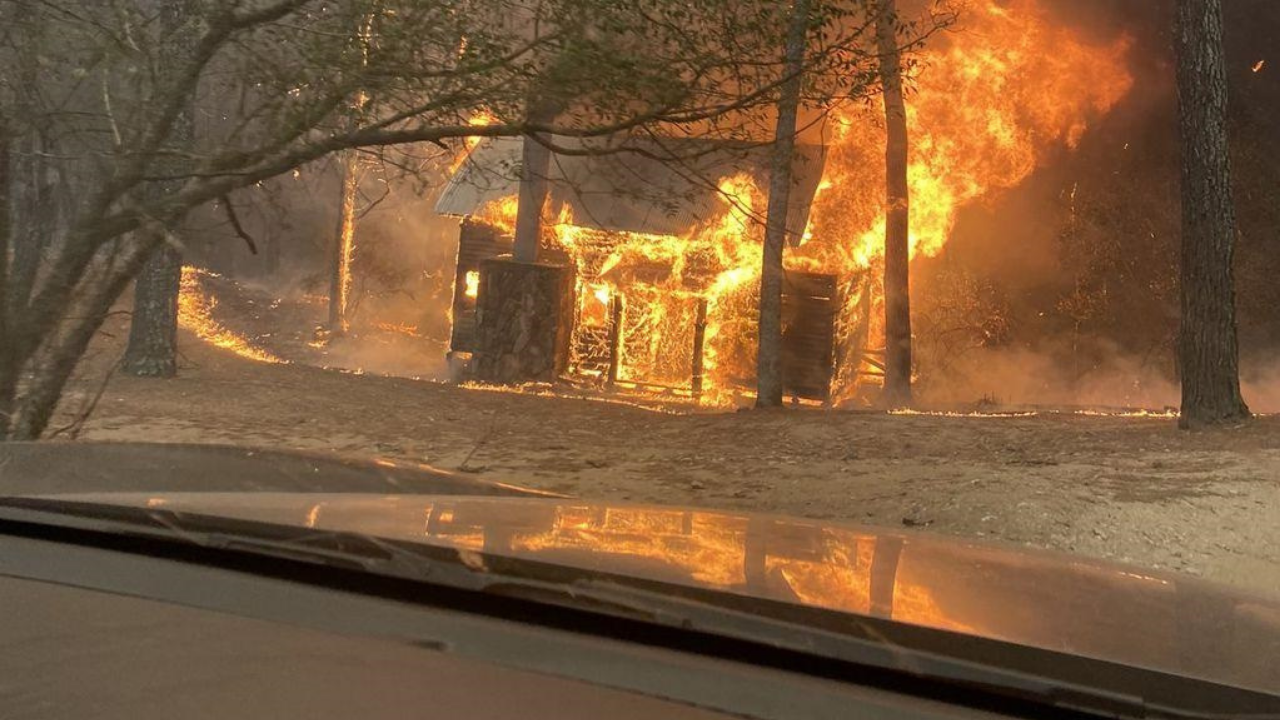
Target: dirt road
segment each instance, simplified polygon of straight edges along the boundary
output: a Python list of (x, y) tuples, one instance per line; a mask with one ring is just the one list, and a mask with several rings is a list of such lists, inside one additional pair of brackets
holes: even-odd
[[(748, 509), (903, 527), (1052, 548), (1191, 573), (1273, 594), (1280, 591), (1280, 525), (1273, 521), (1280, 506), (1280, 418), (1262, 418), (1241, 429), (1205, 434), (1180, 433), (1171, 418), (1105, 417), (1042, 413), (1028, 416), (956, 417), (800, 410), (706, 414), (674, 414), (584, 399), (524, 395), (400, 378), (350, 374), (297, 365), (272, 365), (245, 360), (184, 335), (182, 372), (177, 379), (157, 381), (114, 376), (81, 437), (87, 439), (184, 441), (317, 449), (411, 460), (494, 479), (594, 498)], [(70, 412), (95, 391), (103, 367), (90, 367), (63, 406)]]

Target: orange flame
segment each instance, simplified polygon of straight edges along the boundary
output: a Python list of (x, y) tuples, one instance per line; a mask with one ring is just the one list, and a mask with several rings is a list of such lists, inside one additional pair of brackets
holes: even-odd
[[(1126, 37), (1104, 45), (1092, 44), (1056, 21), (1034, 0), (973, 0), (955, 32), (921, 51), (907, 100), (909, 136), (910, 244), (912, 257), (938, 255), (946, 245), (960, 208), (1021, 184), (1051, 153), (1074, 150), (1091, 122), (1111, 110), (1134, 84), (1124, 62), (1131, 42)], [(570, 256), (579, 280), (579, 315), (574, 341), (578, 357), (597, 357), (604, 348), (592, 292), (624, 296), (619, 378), (657, 385), (686, 385), (689, 381), (699, 303), (706, 303), (703, 398), (723, 404), (754, 375), (757, 304), (765, 194), (748, 174), (723, 178), (719, 185), (724, 204), (721, 213), (681, 236), (604, 232), (576, 225), (566, 209), (552, 223), (544, 241)], [(848, 397), (860, 382), (863, 352), (881, 342), (881, 290), (872, 271), (883, 254), (885, 214), (883, 114), (848, 105), (832, 111), (825, 169), (802, 241), (787, 251), (786, 268), (836, 274), (843, 288), (837, 397)], [(476, 217), (510, 234), (519, 202), (512, 196), (489, 203)]]
[(514, 233), (518, 208), (518, 195), (512, 195), (489, 202), (473, 215), (474, 219), (489, 225), (508, 235)]
[(265, 350), (255, 347), (246, 339), (223, 326), (211, 316), (218, 303), (215, 298), (204, 291), (201, 281), (204, 276), (216, 276), (212, 273), (190, 266), (183, 266), (181, 276), (178, 309), (178, 321), (180, 326), (191, 331), (207, 343), (230, 351), (243, 358), (266, 363), (284, 363), (288, 362)]
[[(479, 136), (469, 136), (463, 139), (463, 148), (455, 157), (450, 167), (450, 173), (456, 172), (483, 138)], [(467, 125), (474, 127), (483, 127), (491, 125), (497, 122), (496, 116), (486, 110), (481, 110), (467, 120)]]
[(693, 364), (695, 325), (700, 301), (707, 303), (707, 324), (704, 343), (704, 397), (718, 398), (732, 384), (718, 360), (730, 342), (740, 338), (742, 328), (731, 328), (749, 317), (726, 308), (741, 294), (749, 295), (759, 276), (761, 253), (753, 213), (763, 209), (763, 196), (750, 175), (742, 174), (723, 179), (718, 186), (724, 202), (722, 214), (684, 235), (661, 235), (627, 232), (606, 232), (575, 225), (569, 208), (563, 207), (551, 227), (552, 245), (568, 253), (578, 274), (580, 303), (573, 344), (580, 354), (597, 355), (606, 352), (602, 345), (608, 340), (593, 329), (605, 325), (609, 299), (619, 292), (627, 299), (627, 309), (620, 332), (623, 361), (618, 374), (622, 380), (678, 387), (688, 383)]
[[(983, 1), (961, 16), (958, 31), (922, 52), (907, 105), (909, 135), (910, 243), (912, 255), (936, 256), (943, 249), (961, 207), (1022, 183), (1054, 147), (1074, 149), (1091, 120), (1108, 112), (1132, 88), (1133, 80), (1124, 63), (1131, 40), (1126, 37), (1101, 47), (1087, 43), (1072, 30), (1057, 24), (1035, 0)], [(843, 262), (864, 267), (882, 255), (884, 234), (883, 127), (878, 118), (848, 107), (835, 114), (825, 184), (838, 190), (820, 192), (815, 200), (809, 233), (814, 237), (842, 237), (839, 249)]]

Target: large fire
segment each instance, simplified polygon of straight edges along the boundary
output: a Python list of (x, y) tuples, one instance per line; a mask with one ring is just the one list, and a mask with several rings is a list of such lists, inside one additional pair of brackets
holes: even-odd
[[(908, 172), (912, 255), (936, 256), (945, 245), (960, 207), (1021, 183), (1035, 169), (1044, 155), (1055, 147), (1075, 148), (1091, 120), (1104, 114), (1126, 95), (1134, 82), (1124, 63), (1130, 42), (1126, 37), (1104, 46), (1084, 42), (1075, 31), (1057, 24), (1035, 0), (985, 0), (973, 3), (959, 17), (957, 30), (922, 52), (907, 101), (910, 155)], [(847, 255), (847, 261), (859, 266), (871, 263), (883, 253), (885, 191), (883, 184), (884, 131), (881, 123), (858, 107), (835, 112), (823, 191), (816, 196), (810, 233), (814, 237), (838, 236), (846, 240), (830, 247)]]
[[(911, 256), (937, 256), (946, 244), (960, 208), (1019, 185), (1051, 152), (1074, 149), (1091, 121), (1105, 114), (1130, 90), (1133, 80), (1125, 65), (1128, 39), (1098, 45), (1058, 22), (1035, 0), (974, 0), (959, 17), (956, 30), (934, 40), (921, 52), (909, 82), (908, 105)], [(577, 226), (565, 208), (553, 209), (545, 242), (556, 252), (565, 252), (577, 270), (579, 287), (573, 363), (579, 371), (594, 372), (591, 360), (607, 352), (605, 326), (619, 301), (621, 362), (616, 379), (666, 387), (688, 384), (697, 337), (703, 341), (701, 394), (705, 401), (726, 403), (754, 377), (756, 296), (759, 280), (766, 195), (749, 174), (721, 179), (722, 213), (678, 237), (602, 231)], [(842, 286), (834, 396), (848, 399), (875, 369), (868, 357), (883, 343), (878, 266), (884, 247), (885, 212), (883, 112), (853, 103), (830, 112), (826, 163), (803, 238), (789, 247), (784, 262), (789, 270), (834, 274)], [(515, 196), (492, 202), (476, 216), (508, 233), (514, 226)]]

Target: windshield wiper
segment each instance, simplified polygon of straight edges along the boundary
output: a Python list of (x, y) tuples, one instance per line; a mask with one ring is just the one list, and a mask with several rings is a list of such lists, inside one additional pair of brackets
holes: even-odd
[[(225, 518), (153, 508), (22, 497), (0, 499), (0, 521), (30, 523), (174, 543), (212, 551), (238, 553), (415, 582), (419, 585), (554, 606), (723, 638), (733, 638), (781, 650), (854, 665), (864, 670), (839, 679), (865, 681), (867, 669), (895, 673), (1063, 709), (1115, 717), (1256, 720), (1280, 720), (1280, 713), (1207, 712), (1169, 705), (1138, 694), (1096, 687), (902, 645), (876, 630), (881, 621), (811, 608), (787, 607), (786, 619), (760, 612), (776, 602), (674, 587), (655, 582), (573, 571), (540, 562), (488, 555), (464, 548), (394, 541), (368, 535)], [(1152, 672), (1153, 676), (1270, 699), (1258, 693)], [(837, 615), (844, 632), (818, 627), (803, 620)], [(993, 642), (963, 635), (963, 642)], [(921, 632), (944, 633), (922, 628)]]

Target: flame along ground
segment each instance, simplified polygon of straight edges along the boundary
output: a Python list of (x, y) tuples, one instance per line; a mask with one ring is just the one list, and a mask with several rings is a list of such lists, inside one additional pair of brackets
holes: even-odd
[[(908, 96), (911, 257), (942, 253), (962, 206), (991, 198), (1023, 182), (1050, 152), (1074, 149), (1091, 122), (1104, 115), (1128, 93), (1134, 81), (1125, 64), (1130, 41), (1123, 37), (1103, 45), (1088, 42), (1034, 0), (979, 0), (967, 5), (953, 31), (939, 36), (920, 53)], [(576, 346), (591, 345), (592, 323), (599, 323), (611, 296), (622, 288), (627, 302), (622, 331), (621, 378), (661, 384), (687, 382), (696, 302), (707, 302), (704, 402), (724, 404), (732, 400), (733, 387), (754, 376), (756, 326), (753, 319), (761, 262), (762, 218), (767, 198), (749, 175), (722, 178), (723, 213), (682, 236), (604, 233), (574, 225), (567, 212), (549, 221), (552, 246), (567, 252), (577, 268), (581, 291)], [(827, 163), (802, 242), (788, 250), (784, 263), (790, 269), (837, 274), (843, 285), (836, 398), (849, 400), (870, 375), (864, 352), (882, 345), (882, 293), (878, 271), (884, 243), (884, 133), (881, 111), (859, 105), (837, 108), (828, 116)], [(518, 201), (514, 195), (489, 204), (478, 217), (510, 233)]]
[(202, 278), (216, 275), (208, 271), (185, 265), (182, 269), (178, 306), (178, 321), (180, 326), (191, 331), (204, 341), (217, 347), (228, 350), (243, 358), (265, 363), (284, 363), (288, 362), (267, 351), (254, 346), (244, 337), (231, 331), (212, 317), (217, 304), (216, 298), (202, 287)]

